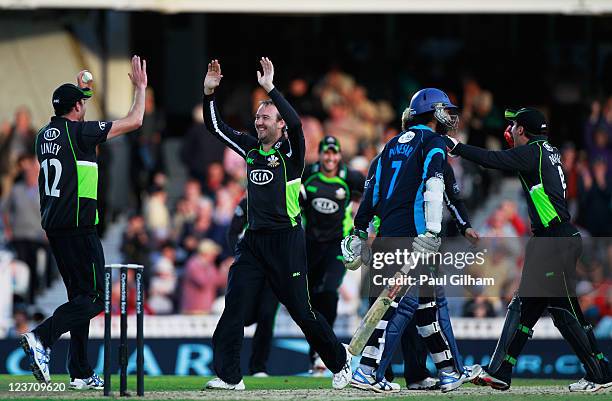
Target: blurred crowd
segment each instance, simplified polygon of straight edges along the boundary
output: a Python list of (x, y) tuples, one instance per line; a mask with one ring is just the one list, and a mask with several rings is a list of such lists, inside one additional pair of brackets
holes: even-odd
[[(245, 175), (244, 161), (206, 132), (200, 103), (193, 108), (193, 125), (182, 135), (182, 147), (175, 160), (163, 160), (166, 131), (163, 112), (157, 109), (153, 90), (147, 92), (146, 112), (142, 129), (129, 136), (131, 205), (120, 248), (124, 261), (146, 265), (147, 312), (154, 314), (201, 314), (218, 313), (222, 310), (228, 270), (233, 260), (233, 251), (228, 244), (227, 232), (237, 204), (244, 195)], [(27, 107), (18, 107), (12, 121), (0, 123), (0, 189), (4, 248), (13, 256), (0, 258), (0, 269), (11, 269), (15, 324), (21, 327), (37, 297), (59, 277), (40, 224), (38, 205), (38, 164), (33, 154), (36, 133)], [(317, 145), (324, 135), (334, 135), (340, 140), (344, 162), (366, 175), (370, 162), (388, 139), (399, 132), (399, 115), (419, 85), (407, 85), (401, 104), (395, 106), (389, 101), (368, 98), (368, 89), (346, 73), (333, 68), (316, 83), (298, 77), (290, 81), (283, 92), (301, 116), (307, 149), (306, 160), (310, 164), (318, 160)], [(553, 131), (550, 142), (561, 149), (565, 169), (566, 193), (574, 220), (586, 238), (610, 236), (612, 228), (612, 189), (608, 184), (612, 167), (612, 102), (611, 98), (593, 102), (585, 119), (583, 138), (576, 136), (576, 143), (556, 143)], [(457, 134), (461, 141), (491, 149), (502, 149), (502, 134), (506, 126), (501, 105), (497, 105), (492, 94), (472, 78), (466, 78), (460, 95), (450, 93), (452, 101), (461, 106), (461, 123)], [(498, 241), (481, 274), (496, 275), (501, 285), (491, 292), (471, 293), (463, 298), (458, 308), (463, 316), (484, 317), (501, 316), (518, 283), (522, 261), (520, 241)], [(593, 325), (612, 313), (612, 242), (603, 238), (599, 241), (585, 241), (585, 255), (579, 267), (580, 280), (578, 288), (585, 311)], [(504, 175), (498, 171), (485, 170), (460, 158), (449, 158), (471, 217), (477, 214), (491, 194), (497, 193)], [(482, 237), (506, 239), (526, 238), (530, 232), (530, 225), (521, 200), (501, 201), (476, 229)], [(253, 134), (253, 116), (259, 101), (267, 97), (261, 88), (239, 90), (223, 100), (220, 109), (225, 121), (235, 128)], [(180, 193), (169, 194), (167, 163), (176, 163), (180, 160), (189, 176)], [(341, 292), (346, 296), (345, 313), (357, 313), (360, 280), (348, 274)], [(450, 222), (446, 234), (459, 235)]]

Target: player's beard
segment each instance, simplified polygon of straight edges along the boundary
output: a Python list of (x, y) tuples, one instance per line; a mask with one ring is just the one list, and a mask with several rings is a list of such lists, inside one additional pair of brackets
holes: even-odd
[(262, 131), (257, 130), (258, 137), (259, 141), (263, 144), (269, 144), (273, 143), (275, 138), (275, 134), (274, 129), (270, 127), (267, 127)]

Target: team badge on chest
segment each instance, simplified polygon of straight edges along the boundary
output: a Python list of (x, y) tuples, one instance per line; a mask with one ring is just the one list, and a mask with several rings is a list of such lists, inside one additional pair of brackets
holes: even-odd
[(265, 160), (269, 161), (267, 165), (272, 168), (277, 167), (279, 164), (279, 159), (274, 155), (272, 155)]
[(335, 195), (337, 199), (342, 200), (346, 198), (346, 192), (344, 188), (340, 188), (335, 191)]

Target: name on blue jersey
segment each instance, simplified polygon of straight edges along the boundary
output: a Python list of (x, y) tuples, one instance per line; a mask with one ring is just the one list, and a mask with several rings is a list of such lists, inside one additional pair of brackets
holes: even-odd
[(396, 144), (394, 147), (390, 148), (389, 153), (389, 157), (392, 157), (396, 155), (403, 155), (407, 158), (413, 152), (414, 148), (412, 145), (404, 144)]

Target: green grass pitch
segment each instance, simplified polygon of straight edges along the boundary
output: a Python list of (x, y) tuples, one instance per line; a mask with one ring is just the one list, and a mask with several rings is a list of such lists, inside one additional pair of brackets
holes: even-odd
[[(464, 394), (451, 392), (446, 394), (437, 391), (426, 394), (404, 392), (395, 396), (384, 396), (385, 400), (402, 400), (406, 399), (415, 401), (441, 399), (457, 401), (511, 400), (530, 401), (602, 400), (612, 400), (612, 391), (599, 392), (594, 394), (575, 394), (560, 390), (557, 394), (538, 393), (536, 389), (533, 394), (520, 394), (509, 392), (495, 392), (490, 389), (467, 384), (461, 389), (469, 390), (471, 394)], [(181, 391), (189, 395), (189, 400), (198, 397), (203, 400), (216, 399), (231, 400), (232, 394), (238, 395), (242, 392), (211, 391), (199, 392), (210, 377), (186, 376), (160, 376), (158, 377), (145, 377), (145, 400), (174, 400), (181, 399)], [(337, 399), (331, 391), (331, 379), (294, 376), (260, 378), (244, 377), (247, 390), (255, 391), (276, 390), (312, 390), (312, 399), (307, 392), (307, 397), (302, 399), (332, 400)], [(20, 376), (0, 375), (0, 400), (70, 400), (80, 399), (95, 400), (107, 400), (100, 391), (70, 391), (50, 393), (23, 393), (9, 392), (10, 383), (35, 382), (32, 376)], [(539, 388), (543, 386), (566, 386), (568, 381), (515, 379), (511, 385), (518, 390), (526, 390), (530, 387)], [(376, 393), (351, 389), (338, 392), (338, 399), (365, 400), (376, 397)], [(135, 394), (135, 376), (129, 376), (128, 381), (128, 389), (132, 394), (132, 399), (139, 399)], [(53, 383), (68, 383), (69, 378), (65, 375), (53, 375)], [(114, 375), (112, 380), (114, 396), (118, 399), (118, 391), (119, 377)], [(250, 393), (249, 399), (258, 400), (257, 394)], [(246, 393), (236, 398), (243, 400)], [(401, 379), (397, 382), (404, 386), (404, 381)], [(264, 399), (282, 399), (273, 397)]]

